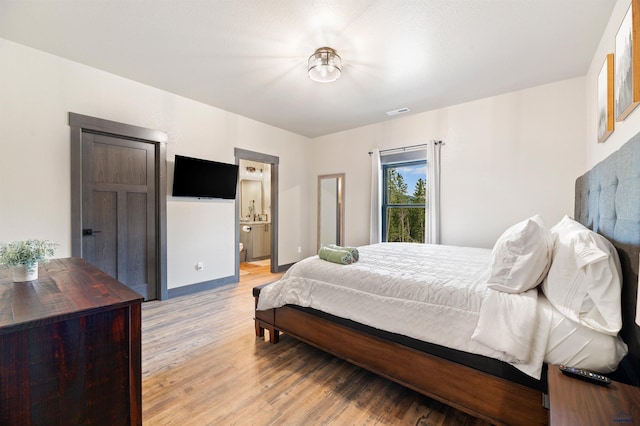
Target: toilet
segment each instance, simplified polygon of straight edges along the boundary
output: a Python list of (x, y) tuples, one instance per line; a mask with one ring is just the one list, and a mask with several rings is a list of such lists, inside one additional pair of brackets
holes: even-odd
[(240, 262), (246, 262), (246, 250), (245, 250), (242, 242), (239, 243)]

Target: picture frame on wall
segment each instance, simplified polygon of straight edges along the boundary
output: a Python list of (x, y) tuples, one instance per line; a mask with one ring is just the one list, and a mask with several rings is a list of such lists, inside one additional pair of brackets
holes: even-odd
[(607, 54), (604, 63), (598, 75), (597, 84), (597, 90), (598, 138), (598, 143), (602, 143), (613, 133), (615, 124), (614, 115), (614, 96), (613, 89), (614, 77), (613, 73), (614, 69), (614, 54)]
[(640, 24), (640, 0), (632, 0), (632, 4), (629, 7), (615, 37), (615, 98), (614, 98), (616, 121), (623, 121), (636, 107), (640, 102), (640, 47), (636, 41), (636, 37), (634, 29), (638, 28)]

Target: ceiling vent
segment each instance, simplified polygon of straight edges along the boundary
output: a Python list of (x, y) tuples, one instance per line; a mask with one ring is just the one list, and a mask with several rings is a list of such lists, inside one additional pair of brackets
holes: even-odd
[(394, 116), (400, 114), (406, 113), (410, 111), (410, 109), (406, 107), (395, 110), (386, 112), (387, 115), (390, 116)]

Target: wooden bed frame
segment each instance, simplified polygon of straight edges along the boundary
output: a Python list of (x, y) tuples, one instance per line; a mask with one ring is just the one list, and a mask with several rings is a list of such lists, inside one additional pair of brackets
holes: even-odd
[[(516, 425), (549, 424), (549, 416), (546, 392), (546, 368), (539, 386), (529, 386), (452, 361), (373, 332), (365, 327), (306, 308), (287, 305), (280, 308), (255, 312), (255, 333), (261, 338), (268, 329), (271, 343), (277, 343), (280, 331), (284, 333), (462, 411), (495, 424)], [(616, 211), (615, 193), (627, 177), (617, 176), (620, 162), (630, 158), (634, 159), (629, 185), (640, 186), (640, 136), (637, 135), (620, 149), (576, 181), (576, 219), (608, 238), (619, 250), (623, 271), (623, 337), (629, 346), (630, 353), (616, 373), (615, 379), (638, 385), (640, 363), (640, 328), (634, 324), (636, 293), (638, 289), (638, 258), (640, 250), (640, 213), (635, 208), (632, 214), (639, 217), (624, 218), (625, 212)], [(616, 235), (614, 223), (620, 219), (635, 223), (634, 227), (625, 225), (623, 235)], [(611, 173), (616, 174), (614, 188), (610, 189), (602, 180), (610, 179)], [(256, 287), (253, 294), (257, 303), (261, 287)]]
[[(329, 320), (292, 306), (286, 306), (255, 313), (256, 336), (263, 337), (265, 329), (269, 330), (270, 341), (277, 344), (280, 331), (386, 378), (467, 413), (496, 424), (525, 425), (548, 424), (548, 412), (543, 406), (543, 392), (532, 389), (412, 348)], [(517, 406), (517, 410), (508, 408)]]

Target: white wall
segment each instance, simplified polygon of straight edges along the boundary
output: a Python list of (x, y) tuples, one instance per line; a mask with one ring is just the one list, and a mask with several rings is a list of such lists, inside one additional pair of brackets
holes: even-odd
[(359, 245), (369, 243), (370, 159), (366, 153), (375, 147), (383, 149), (420, 144), (432, 139), (443, 140), (446, 144), (442, 149), (442, 242), (446, 244), (481, 247), (491, 247), (502, 232), (510, 225), (539, 212), (550, 226), (557, 222), (564, 214), (573, 212), (574, 182), (585, 161), (584, 147), (585, 133), (585, 78), (576, 78), (433, 111), (387, 120), (380, 123), (314, 139), (313, 151), (315, 175), (346, 172), (345, 205), (345, 245)]
[(586, 161), (581, 172), (586, 171), (620, 147), (629, 139), (640, 131), (640, 105), (622, 122), (615, 122), (614, 132), (602, 143), (597, 143), (597, 78), (607, 54), (615, 52), (615, 37), (621, 23), (630, 5), (630, 0), (618, 0), (615, 6), (608, 24), (591, 63), (586, 79), (587, 79), (586, 95), (587, 99), (586, 122), (587, 135), (586, 140)]
[[(619, 0), (586, 76), (428, 112), (393, 119), (312, 140), (154, 88), (4, 40), (0, 40), (0, 242), (36, 236), (59, 242), (58, 257), (70, 254), (69, 133), (66, 116), (69, 111), (165, 131), (169, 134), (168, 157), (170, 165), (175, 153), (232, 162), (234, 146), (280, 157), (280, 205), (279, 264), (288, 264), (316, 251), (316, 179), (318, 174), (346, 173), (345, 204), (345, 244), (356, 245), (368, 243), (370, 166), (367, 152), (376, 147), (383, 149), (422, 143), (430, 139), (444, 140), (442, 182), (443, 244), (489, 247), (508, 225), (539, 212), (550, 225), (572, 210), (574, 178), (618, 148), (640, 129), (640, 112), (634, 111), (602, 145), (596, 143), (596, 78), (605, 54), (614, 51), (614, 36), (630, 2)], [(169, 288), (233, 275), (233, 202), (178, 200), (168, 199)], [(198, 273), (193, 267), (196, 261), (205, 261), (205, 270)]]
[[(308, 138), (270, 126), (157, 89), (5, 40), (0, 38), (0, 242), (34, 237), (52, 240), (60, 244), (55, 257), (70, 256), (70, 136), (67, 114), (72, 112), (168, 132), (167, 157), (171, 172), (174, 155), (179, 154), (234, 163), (234, 146), (276, 156), (280, 158), (279, 263), (286, 264), (301, 259), (297, 246), (310, 247), (308, 239), (309, 220), (307, 210), (310, 194), (306, 177), (310, 166), (310, 143)], [(172, 288), (234, 275), (235, 235), (235, 201), (203, 201), (178, 199), (168, 196), (167, 210), (168, 274), (168, 287)], [(197, 272), (194, 266), (197, 261), (205, 262), (205, 270)]]

